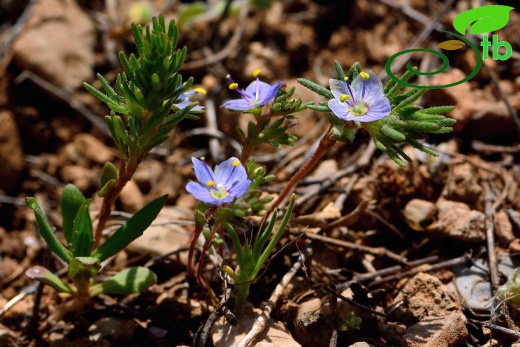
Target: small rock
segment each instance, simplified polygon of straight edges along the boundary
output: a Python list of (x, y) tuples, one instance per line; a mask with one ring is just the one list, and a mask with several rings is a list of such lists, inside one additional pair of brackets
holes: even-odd
[[(516, 136), (516, 127), (514, 121), (510, 115), (506, 105), (502, 102), (495, 102), (497, 101), (482, 105), (472, 116), (472, 121), (468, 128), (467, 136), (473, 139), (486, 141), (488, 140), (499, 139), (510, 136)], [(501, 127), (496, 127), (496, 124), (501, 124)]]
[(113, 150), (105, 145), (95, 137), (89, 134), (82, 133), (75, 136), (73, 142), (79, 154), (85, 157), (91, 163), (103, 165), (107, 162), (113, 160), (115, 156)]
[(411, 228), (418, 231), (424, 230), (424, 227), (432, 222), (434, 217), (436, 213), (436, 209), (435, 204), (429, 201), (418, 199), (413, 199), (408, 202), (403, 211), (403, 215), (406, 221)]
[(146, 193), (149, 192), (152, 187), (155, 186), (163, 174), (163, 164), (156, 160), (146, 159), (140, 164), (132, 178), (137, 184), (142, 192)]
[(401, 340), (401, 346), (406, 347), (455, 347), (464, 345), (469, 335), (465, 325), (467, 320), (462, 313), (453, 313), (446, 316), (438, 317), (426, 317), (416, 324), (407, 329)]
[(459, 201), (474, 205), (482, 193), (482, 187), (478, 182), (476, 178), (477, 176), (473, 167), (468, 163), (463, 163), (458, 165), (453, 165), (452, 178), (448, 183), (446, 199), (449, 200)]
[(3, 124), (0, 128), (0, 158), (2, 158), (2, 164), (0, 167), (0, 190), (9, 190), (15, 187), (20, 177), (20, 174), (24, 167), (25, 163), (17, 126), (14, 120), (14, 115), (8, 111), (2, 111), (0, 114), (0, 124)]
[(62, 168), (61, 173), (62, 178), (64, 182), (73, 184), (81, 191), (86, 191), (91, 188), (98, 185), (98, 174), (94, 171), (88, 168), (81, 166), (71, 165), (67, 165)]
[[(231, 326), (223, 317), (215, 323), (211, 330), (212, 339), (215, 347), (232, 347), (237, 346), (250, 330), (261, 312), (261, 310), (249, 306), (243, 308), (241, 313), (237, 314), (238, 326)], [(294, 340), (287, 329), (282, 323), (271, 318), (268, 318), (264, 329), (250, 345), (260, 347), (296, 347), (302, 346)]]
[(119, 199), (122, 205), (124, 210), (131, 213), (137, 212), (139, 210), (145, 205), (145, 201), (143, 195), (140, 190), (135, 181), (131, 180), (125, 186), (119, 195)]
[(41, 0), (35, 6), (30, 18), (19, 36), (13, 45), (13, 58), (20, 67), (34, 72), (51, 81), (67, 91), (71, 91), (81, 86), (84, 81), (92, 79), (95, 60), (94, 46), (96, 38), (95, 26), (91, 19), (80, 8), (74, 0)]
[(392, 305), (400, 305), (390, 313), (388, 318), (393, 321), (398, 321), (410, 325), (429, 317), (442, 317), (454, 312), (461, 312), (461, 306), (455, 294), (435, 277), (425, 273), (419, 273), (407, 282), (394, 300)]
[(501, 210), (496, 212), (494, 218), (494, 224), (497, 237), (498, 241), (503, 245), (507, 245), (515, 239), (511, 222), (509, 221), (509, 217), (505, 211)]
[(123, 340), (127, 340), (131, 339), (135, 331), (138, 326), (133, 320), (124, 320), (119, 318), (113, 317), (106, 317), (100, 319), (91, 325), (88, 330), (89, 332), (89, 341), (96, 342), (102, 339), (107, 338), (115, 342)]
[(428, 230), (439, 232), (447, 236), (467, 242), (480, 242), (485, 240), (485, 233), (486, 229), (485, 222), (485, 215), (478, 211), (469, 209), (469, 206), (464, 203), (444, 200), (437, 201), (438, 217), (438, 221), (428, 227)]
[(326, 341), (330, 336), (331, 330), (330, 325), (326, 320), (326, 315), (321, 312), (321, 300), (317, 297), (299, 304), (298, 311), (294, 324), (294, 338), (305, 346), (322, 346), (322, 341)]
[[(141, 254), (147, 254), (153, 257), (168, 253), (183, 248), (188, 247), (190, 243), (192, 233), (186, 229), (179, 225), (175, 224), (160, 225), (154, 226), (153, 224), (160, 224), (182, 220), (193, 220), (193, 211), (172, 206), (166, 206), (161, 211), (156, 219), (150, 227), (146, 229), (142, 236), (138, 238), (127, 247), (129, 251)], [(187, 264), (187, 252), (183, 252), (178, 255), (180, 264)]]
[(373, 347), (375, 346), (366, 342), (357, 342), (351, 345), (348, 346), (350, 347)]
[(404, 324), (396, 322), (385, 322), (385, 323), (381, 325), (381, 333), (385, 336), (385, 340), (392, 342), (396, 345), (402, 336), (405, 332), (407, 327)]

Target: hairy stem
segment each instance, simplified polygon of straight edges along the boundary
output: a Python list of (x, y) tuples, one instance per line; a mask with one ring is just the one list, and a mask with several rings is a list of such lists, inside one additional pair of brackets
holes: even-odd
[(287, 196), (293, 189), (295, 185), (309, 173), (316, 165), (327, 151), (329, 149), (337, 142), (331, 139), (330, 138), (332, 127), (332, 125), (322, 138), (319, 143), (318, 147), (309, 160), (309, 161), (298, 170), (295, 175), (293, 175), (278, 197), (271, 205), (265, 215), (266, 219), (274, 210)]

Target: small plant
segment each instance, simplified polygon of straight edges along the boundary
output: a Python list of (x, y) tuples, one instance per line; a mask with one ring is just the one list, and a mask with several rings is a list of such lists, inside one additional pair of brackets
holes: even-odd
[(156, 275), (150, 270), (143, 267), (127, 268), (105, 281), (99, 282), (95, 280), (103, 262), (114, 256), (142, 234), (151, 224), (165, 203), (168, 195), (157, 198), (146, 205), (102, 243), (102, 233), (109, 218), (114, 203), (124, 187), (131, 179), (140, 163), (150, 150), (167, 140), (173, 127), (186, 118), (197, 118), (196, 114), (202, 112), (202, 107), (190, 100), (197, 93), (205, 93), (202, 89), (189, 90), (194, 80), (190, 77), (186, 82), (178, 72), (183, 64), (187, 48), (177, 49), (178, 31), (172, 20), (167, 27), (163, 16), (153, 19), (152, 27), (147, 26), (144, 32), (141, 26), (133, 24), (132, 29), (138, 52), (138, 57), (132, 54), (128, 57), (120, 52), (119, 57), (125, 71), (117, 76), (116, 90), (99, 74), (104, 94), (85, 82), (85, 88), (109, 107), (112, 112), (104, 117), (121, 156), (119, 168), (111, 162), (105, 163), (100, 176), (100, 190), (98, 194), (103, 200), (95, 230), (89, 212), (90, 201), (73, 185), (66, 185), (61, 196), (62, 225), (66, 244), (60, 242), (35, 198), (27, 198), (26, 203), (34, 212), (41, 235), (48, 245), (50, 250), (68, 265), (68, 282), (62, 280), (41, 266), (32, 267), (25, 273), (30, 277), (52, 286), (58, 291), (68, 294), (72, 298), (54, 318), (59, 319), (67, 312), (81, 308), (93, 297), (104, 293), (121, 294), (140, 293), (156, 281)]

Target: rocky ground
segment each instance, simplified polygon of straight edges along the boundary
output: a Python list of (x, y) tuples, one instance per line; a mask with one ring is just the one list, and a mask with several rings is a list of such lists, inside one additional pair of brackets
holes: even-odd
[[(302, 76), (328, 87), (328, 78), (335, 78), (334, 59), (347, 67), (356, 61), (383, 77), (385, 61), (400, 50), (418, 47), (432, 48), (451, 37), (440, 30), (452, 30), (454, 17), (479, 1), (362, 0), (356, 1), (301, 0), (273, 1), (264, 8), (254, 1), (220, 21), (215, 1), (207, 4), (206, 15), (193, 19), (180, 17), (181, 43), (189, 49), (182, 75), (195, 77), (196, 84), (208, 90), (207, 97), (199, 99), (207, 111), (199, 121), (185, 121), (173, 131), (170, 139), (147, 157), (118, 200), (116, 210), (131, 214), (158, 195), (169, 194), (167, 204), (152, 227), (106, 267), (103, 277), (129, 266), (144, 265), (156, 272), (159, 281), (143, 294), (123, 297), (105, 295), (95, 299), (89, 307), (56, 323), (51, 315), (64, 302), (51, 287), (35, 285), (23, 272), (38, 263), (64, 276), (62, 264), (47, 251), (37, 232), (33, 212), (25, 206), (24, 197), (35, 196), (60, 233), (59, 197), (64, 184), (73, 183), (92, 200), (92, 215), (99, 210), (98, 177), (104, 162), (117, 160), (117, 152), (102, 118), (109, 111), (81, 86), (86, 81), (100, 88), (94, 74), (99, 72), (112, 83), (121, 69), (116, 53), (135, 51), (129, 25), (132, 1), (70, 0), (0, 1), (0, 235), (0, 346), (190, 346), (207, 337), (206, 346), (235, 346), (290, 269), (297, 270), (273, 307), (267, 329), (252, 346), (514, 346), (519, 336), (516, 310), (495, 298), (496, 286), (504, 283), (518, 265), (520, 246), (520, 125), (518, 113), (520, 109), (520, 15), (513, 9), (508, 25), (496, 34), (512, 45), (513, 55), (506, 61), (488, 59), (473, 80), (450, 88), (427, 92), (420, 102), (423, 107), (451, 104), (457, 107), (449, 116), (458, 120), (452, 133), (427, 139), (442, 153), (436, 160), (404, 147), (413, 160), (404, 170), (375, 148), (368, 135), (359, 133), (354, 144), (337, 143), (310, 175), (298, 185), (295, 213), (280, 244), (281, 251), (251, 289), (251, 309), (238, 317), (238, 327), (230, 328), (229, 319), (219, 318), (208, 335), (200, 331), (219, 302), (187, 275), (185, 266), (196, 200), (184, 190), (187, 182), (194, 179), (190, 157), (203, 155), (215, 162), (236, 155), (236, 126), (246, 124), (247, 119), (218, 107), (231, 96), (225, 76), (229, 73), (242, 84), (250, 83), (252, 70), (261, 68), (263, 81), (284, 80), (304, 100), (322, 101), (295, 81)], [(274, 196), (303, 164), (328, 125), (324, 115), (305, 110), (292, 130), (299, 139), (296, 145), (278, 152), (266, 147), (255, 153), (255, 158), (277, 177), (267, 191)], [(423, 83), (441, 84), (461, 80), (476, 66), (470, 49), (448, 52), (451, 69)], [(176, 1), (152, 0), (153, 13), (178, 18), (185, 5)], [(210, 261), (205, 266), (204, 279), (218, 297), (226, 290)], [(424, 68), (437, 63), (432, 58), (414, 57), (414, 63)]]

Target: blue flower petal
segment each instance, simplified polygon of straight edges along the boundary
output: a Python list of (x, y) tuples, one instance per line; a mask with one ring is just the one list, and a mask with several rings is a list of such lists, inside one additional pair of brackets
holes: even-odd
[(238, 183), (232, 187), (232, 189), (230, 191), (233, 196), (239, 197), (243, 195), (247, 192), (250, 185), (251, 185), (252, 181), (248, 179), (240, 181), (237, 181)]
[(192, 162), (194, 166), (195, 176), (196, 174), (197, 179), (201, 184), (206, 185), (207, 185), (208, 181), (216, 181), (213, 173), (211, 169), (205, 162), (194, 157), (192, 157)]
[(221, 107), (225, 107), (232, 110), (245, 111), (247, 111), (254, 107), (246, 100), (244, 99), (236, 99), (234, 100), (230, 100), (224, 103)]
[[(239, 180), (247, 179), (247, 175), (245, 172), (245, 170), (236, 157), (231, 157), (217, 166), (215, 169), (215, 181), (227, 189), (231, 188), (231, 184), (236, 181)], [(234, 167), (232, 164), (236, 162), (240, 163)], [(238, 173), (240, 168), (242, 171), (242, 176)]]
[(336, 99), (330, 99), (328, 102), (328, 106), (331, 110), (338, 118), (346, 120), (350, 120), (351, 119), (346, 119), (347, 115), (350, 114), (350, 108), (347, 104)]
[(186, 187), (186, 190), (191, 194), (198, 200), (204, 202), (214, 205), (218, 205), (220, 201), (213, 198), (208, 188), (201, 185), (201, 184), (194, 182), (189, 182)]
[(339, 99), (342, 97), (340, 96), (344, 94), (349, 96), (352, 97), (352, 96), (349, 91), (347, 85), (347, 83), (343, 81), (335, 79), (330, 79), (329, 82), (330, 89), (335, 99), (341, 100)]
[[(263, 87), (259, 90), (258, 99), (258, 100), (262, 102), (262, 106), (268, 103), (275, 98), (278, 92), (282, 85), (282, 81), (280, 81), (271, 86), (265, 83), (268, 87)], [(259, 82), (262, 83), (264, 82)]]
[(391, 114), (391, 108), (389, 100), (385, 97), (380, 97), (376, 99), (371, 101), (371, 104), (368, 104), (368, 111), (366, 115), (365, 116), (367, 115), (371, 117), (372, 121), (378, 120), (387, 116)]

